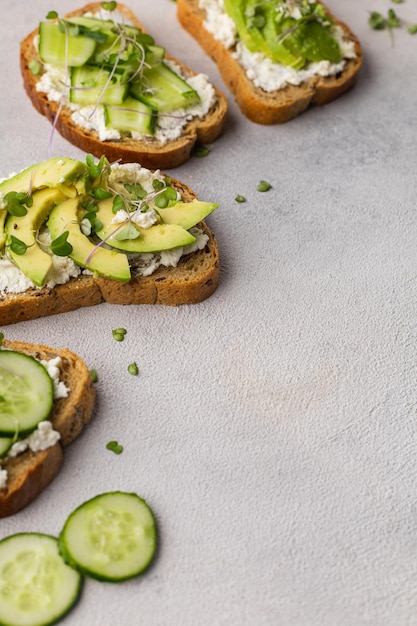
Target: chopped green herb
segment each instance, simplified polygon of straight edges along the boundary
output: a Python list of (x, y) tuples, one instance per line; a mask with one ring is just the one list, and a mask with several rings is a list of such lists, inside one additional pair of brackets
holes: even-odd
[(203, 146), (199, 145), (198, 147), (197, 145), (194, 151), (194, 155), (198, 158), (203, 158), (207, 156), (209, 154), (210, 150), (205, 146)]
[(90, 369), (89, 374), (90, 372), (90, 376), (94, 384), (98, 382), (98, 375), (96, 370), (94, 369)]
[(4, 333), (0, 332), (0, 346), (2, 345), (4, 337)]
[(404, 1), (402, 0), (391, 0), (393, 3), (398, 4), (402, 3)]
[(263, 180), (259, 182), (257, 189), (258, 191), (263, 192), (269, 191), (272, 187), (272, 185), (268, 182)]
[(116, 454), (121, 454), (123, 451), (123, 446), (118, 443), (118, 442), (114, 440), (107, 443), (106, 448)]
[(129, 364), (127, 368), (127, 371), (132, 375), (137, 376), (139, 372), (139, 370), (136, 362), (132, 362), (134, 363)]
[(22, 241), (14, 236), (12, 235), (11, 234), (9, 247), (14, 253), (20, 256), (24, 255), (26, 252), (28, 246)]
[(56, 19), (58, 17), (58, 13), (55, 11), (52, 10), (48, 12), (46, 16), (46, 19)]
[(29, 68), (33, 75), (39, 75), (39, 74), (41, 70), (41, 66), (39, 62), (35, 59), (33, 59), (28, 65)]
[(409, 26), (407, 30), (409, 34), (413, 35), (417, 33), (417, 23), (410, 26)]
[(63, 233), (51, 242), (51, 251), (57, 256), (69, 256), (73, 250), (73, 246), (67, 241), (69, 234), (68, 230), (63, 232)]
[(372, 12), (369, 18), (368, 23), (371, 28), (375, 30), (381, 30), (385, 29), (387, 24), (386, 20), (383, 15), (377, 12)]
[(393, 9), (389, 9), (388, 12), (388, 16), (387, 23), (389, 28), (396, 28), (400, 27), (400, 20)]
[(123, 341), (125, 336), (127, 332), (127, 330), (123, 328), (118, 328), (111, 331), (114, 339), (119, 342)]
[(235, 197), (235, 201), (239, 203), (243, 203), (246, 202), (246, 198), (242, 195), (238, 195)]
[(117, 6), (117, 2), (113, 0), (114, 1), (106, 2), (101, 2), (101, 7), (105, 10), (109, 11), (113, 11), (115, 10)]

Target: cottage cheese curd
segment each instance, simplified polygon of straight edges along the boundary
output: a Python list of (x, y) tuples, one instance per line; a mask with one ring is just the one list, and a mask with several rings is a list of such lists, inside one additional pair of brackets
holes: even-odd
[[(323, 61), (316, 63), (308, 63), (305, 68), (298, 70), (273, 61), (260, 53), (253, 53), (238, 39), (235, 25), (225, 10), (223, 0), (199, 0), (199, 6), (207, 12), (204, 24), (205, 28), (230, 51), (232, 56), (237, 60), (244, 69), (248, 77), (255, 85), (267, 92), (275, 91), (284, 88), (287, 84), (298, 85), (315, 75), (324, 76), (334, 76), (341, 72), (346, 64), (346, 60), (356, 57), (354, 42), (347, 38), (342, 28), (336, 24), (332, 29), (332, 34), (339, 44), (343, 57), (341, 63), (333, 64), (328, 61)], [(294, 17), (299, 17), (299, 11), (295, 4), (290, 9), (290, 14)]]

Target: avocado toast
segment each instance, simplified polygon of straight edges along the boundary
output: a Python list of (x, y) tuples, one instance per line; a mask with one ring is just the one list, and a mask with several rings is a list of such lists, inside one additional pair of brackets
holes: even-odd
[(97, 162), (89, 154), (84, 162), (68, 158), (54, 158), (30, 167), (0, 183), (1, 202), (0, 217), (0, 321), (2, 325), (90, 306), (104, 301), (119, 304), (188, 304), (205, 300), (217, 287), (219, 275), (219, 258), (215, 237), (203, 219), (219, 206), (210, 202), (200, 202), (186, 185), (135, 164), (110, 165), (104, 157)]
[(242, 112), (252, 121), (263, 124), (283, 123), (295, 117), (311, 106), (326, 104), (347, 91), (355, 84), (363, 56), (360, 43), (348, 26), (332, 15), (322, 3), (311, 0), (271, 0), (265, 3), (258, 3), (253, 0), (177, 0), (177, 13), (180, 23), (198, 42), (211, 58), (215, 61), (224, 80), (233, 94)]

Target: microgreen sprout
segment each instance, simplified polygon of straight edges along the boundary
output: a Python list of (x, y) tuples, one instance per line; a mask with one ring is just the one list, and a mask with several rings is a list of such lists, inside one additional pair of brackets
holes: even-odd
[(129, 373), (130, 374), (136, 376), (139, 374), (139, 369), (136, 362), (132, 362), (132, 363), (128, 365), (127, 370)]
[(51, 242), (51, 251), (57, 256), (68, 256), (73, 252), (73, 247), (68, 241), (69, 231), (65, 231)]
[(41, 70), (41, 66), (39, 62), (35, 59), (33, 59), (28, 65), (29, 68), (33, 75), (35, 76), (39, 75)]
[(13, 235), (11, 235), (10, 238), (10, 243), (8, 244), (11, 250), (16, 254), (20, 256), (24, 255), (26, 252), (28, 247), (26, 243), (22, 241)]
[(117, 2), (113, 0), (114, 1), (105, 2), (105, 1), (100, 3), (100, 6), (105, 10), (111, 12), (115, 10), (117, 6)]
[(27, 208), (30, 208), (33, 204), (33, 200), (32, 196), (26, 193), (22, 192), (11, 191), (6, 193), (3, 199), (4, 207), (10, 214), (16, 217), (20, 217), (27, 214)]
[(200, 146), (196, 146), (194, 150), (194, 156), (198, 158), (203, 158), (207, 156), (210, 152), (209, 148), (205, 147), (207, 146), (198, 145)]
[(239, 203), (243, 203), (246, 202), (246, 198), (242, 195), (238, 194), (235, 198), (235, 201)]
[(98, 381), (98, 375), (96, 370), (94, 369), (90, 369), (89, 371), (91, 379), (93, 383), (97, 383)]
[(106, 448), (116, 454), (121, 454), (123, 451), (123, 446), (120, 444), (115, 440), (111, 441), (110, 441), (106, 444)]
[(127, 332), (127, 330), (123, 328), (117, 328), (113, 330), (112, 331), (112, 335), (115, 340), (121, 342), (123, 341), (125, 336)]
[(268, 182), (264, 180), (261, 180), (258, 185), (257, 190), (260, 192), (265, 192), (269, 191), (272, 187), (272, 185)]

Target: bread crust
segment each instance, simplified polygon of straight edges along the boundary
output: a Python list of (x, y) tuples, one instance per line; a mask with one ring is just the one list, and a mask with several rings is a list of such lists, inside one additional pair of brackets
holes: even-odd
[[(177, 167), (189, 159), (195, 143), (211, 143), (219, 137), (224, 130), (227, 110), (227, 100), (221, 91), (215, 88), (217, 102), (204, 118), (195, 118), (186, 124), (179, 139), (163, 144), (155, 139), (139, 141), (129, 138), (125, 138), (119, 141), (100, 141), (97, 131), (85, 129), (72, 121), (70, 108), (64, 105), (59, 111), (59, 103), (49, 101), (46, 94), (37, 91), (36, 86), (40, 78), (41, 74), (35, 76), (29, 68), (30, 63), (35, 60), (42, 64), (34, 44), (34, 37), (39, 33), (37, 28), (22, 41), (20, 49), (20, 64), (24, 87), (36, 110), (47, 118), (64, 138), (85, 152), (90, 153), (99, 158), (104, 154), (110, 162), (118, 161), (125, 162), (138, 162), (145, 167), (152, 169), (168, 169)], [(118, 3), (117, 10), (144, 32), (147, 32), (132, 11), (125, 4)], [(97, 11), (100, 7), (100, 3), (90, 3), (79, 9), (68, 13), (66, 17)], [(196, 74), (191, 69), (167, 53), (166, 57), (181, 65), (187, 77)]]
[(0, 518), (14, 514), (32, 502), (52, 481), (58, 473), (64, 461), (63, 448), (70, 444), (81, 432), (91, 419), (94, 408), (96, 394), (94, 385), (85, 362), (78, 356), (68, 349), (54, 349), (47, 346), (3, 340), (2, 346), (7, 349), (25, 353), (40, 360), (51, 360), (58, 356), (62, 359), (60, 378), (69, 388), (68, 397), (55, 400), (53, 409), (48, 419), (52, 422), (54, 429), (60, 433), (61, 437), (57, 443), (43, 451), (35, 452), (28, 450), (17, 456), (9, 459), (2, 464), (2, 468), (7, 470), (8, 478), (6, 487), (0, 490)]
[(238, 61), (232, 57), (230, 51), (208, 31), (204, 28), (205, 11), (199, 8), (199, 0), (177, 0), (177, 14), (179, 22), (196, 40), (217, 65), (225, 83), (233, 94), (237, 103), (244, 115), (254, 122), (267, 125), (286, 122), (303, 112), (312, 105), (323, 105), (335, 99), (353, 87), (362, 64), (363, 54), (360, 43), (348, 26), (336, 18), (328, 10), (327, 12), (337, 25), (342, 27), (355, 46), (356, 58), (347, 60), (344, 70), (341, 74), (333, 77), (313, 76), (298, 86), (288, 85), (282, 89), (268, 93), (253, 84)]
[[(118, 282), (107, 278), (88, 275), (81, 275), (64, 284), (53, 287), (32, 288), (22, 293), (8, 293), (0, 297), (0, 326), (6, 325), (37, 318), (72, 311), (82, 307), (93, 306), (104, 302), (127, 305), (148, 304), (162, 304), (172, 306), (198, 303), (209, 297), (216, 289), (219, 281), (220, 271), (219, 253), (216, 238), (205, 222), (197, 224), (207, 235), (209, 239), (204, 249), (192, 253), (181, 258), (176, 268), (159, 267), (151, 276), (135, 276), (127, 283)], [(180, 194), (186, 203), (198, 197), (186, 184), (172, 178), (173, 185)]]

